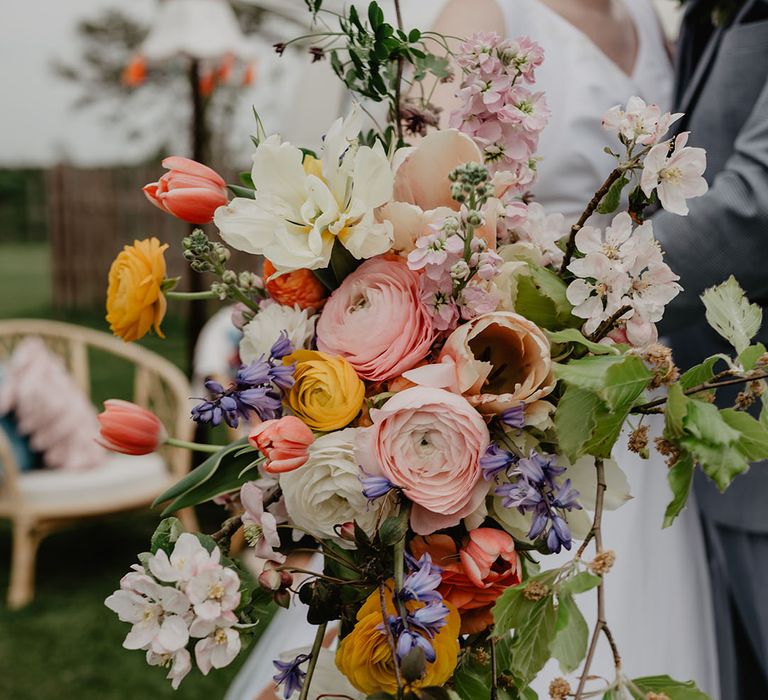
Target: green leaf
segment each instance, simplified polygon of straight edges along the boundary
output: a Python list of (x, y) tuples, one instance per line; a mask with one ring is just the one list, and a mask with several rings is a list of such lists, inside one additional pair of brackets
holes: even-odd
[(558, 437), (560, 449), (568, 458), (571, 462), (575, 462), (578, 458), (584, 454), (584, 446), (592, 434), (597, 424), (596, 416), (602, 403), (598, 396), (594, 393), (575, 386), (567, 386), (560, 400), (554, 419), (555, 430)]
[(730, 445), (734, 443), (740, 438), (740, 434), (725, 421), (721, 413), (715, 405), (691, 399), (688, 403), (688, 410), (684, 423), (686, 432), (692, 435), (699, 440), (714, 445)]
[(761, 343), (757, 343), (745, 349), (738, 357), (738, 361), (746, 371), (753, 370), (757, 362), (766, 352), (766, 347)]
[(560, 592), (566, 594), (573, 595), (586, 592), (597, 587), (603, 579), (588, 572), (584, 571), (575, 575), (570, 578), (560, 586)]
[(572, 328), (556, 331), (543, 330), (551, 344), (562, 344), (571, 343), (583, 346), (594, 354), (599, 355), (616, 355), (619, 351), (613, 346), (596, 343), (589, 340), (577, 329)]
[(719, 412), (723, 420), (732, 428), (740, 433), (737, 443), (739, 448), (749, 461), (754, 462), (768, 459), (768, 426), (747, 413), (733, 409), (724, 409)]
[(601, 214), (609, 214), (615, 212), (619, 206), (623, 189), (629, 183), (629, 179), (624, 174), (611, 184), (608, 191), (599, 204), (597, 210)]
[(553, 603), (553, 597), (549, 595), (535, 603), (524, 623), (517, 628), (513, 644), (511, 671), (527, 685), (541, 669), (550, 657), (550, 647), (555, 636), (557, 613)]
[(169, 517), (162, 520), (151, 537), (150, 550), (153, 555), (161, 549), (169, 553), (171, 545), (175, 543), (178, 538), (184, 531), (183, 525), (179, 519), (175, 517)]
[(714, 366), (721, 358), (718, 356), (713, 356), (708, 358), (703, 362), (690, 368), (689, 370), (682, 374), (678, 382), (682, 389), (687, 390), (710, 381), (714, 375)]
[(706, 317), (711, 327), (730, 343), (731, 343), (738, 353), (743, 353), (759, 330), (762, 322), (762, 309), (756, 304), (751, 304), (747, 299), (744, 291), (732, 275), (726, 282), (706, 290), (701, 297), (706, 309)]
[[(524, 625), (528, 619), (533, 609), (537, 603), (526, 598), (524, 594), (525, 588), (532, 582), (537, 582), (550, 589), (559, 574), (561, 569), (554, 569), (545, 571), (530, 578), (516, 586), (508, 588), (498, 597), (493, 609), (494, 624), (493, 633), (494, 637), (501, 639), (511, 631)], [(552, 590), (547, 597), (552, 598)]]
[(683, 436), (684, 432), (684, 422), (688, 409), (688, 404), (691, 400), (686, 397), (680, 384), (672, 384), (669, 389), (664, 411), (665, 415), (665, 433), (667, 437), (674, 440)]
[(250, 171), (245, 171), (239, 173), (238, 177), (242, 186), (255, 191), (255, 185), (253, 181), (252, 176)]
[(572, 595), (561, 593), (558, 597), (558, 604), (556, 624), (556, 634), (552, 642), (551, 649), (552, 656), (557, 659), (564, 674), (569, 674), (577, 668), (586, 655), (589, 632), (588, 626)]
[(228, 184), (227, 187), (236, 197), (246, 198), (251, 199), (255, 199), (255, 190), (250, 188), (238, 185)]
[(196, 505), (237, 489), (249, 479), (241, 476), (241, 472), (251, 465), (254, 456), (253, 452), (241, 453), (242, 446), (247, 442), (247, 438), (242, 438), (209, 457), (200, 465), (167, 490), (156, 499), (154, 506), (171, 501), (163, 510), (163, 516), (185, 507)]
[(692, 453), (704, 472), (717, 486), (721, 492), (725, 491), (736, 476), (748, 470), (750, 462), (736, 445), (709, 445), (686, 435), (680, 442), (683, 447)]
[(693, 680), (685, 682), (677, 681), (666, 675), (659, 676), (650, 676), (633, 679), (632, 682), (644, 693), (650, 693), (665, 694), (672, 700), (710, 700), (708, 696), (697, 688)]
[(356, 259), (344, 246), (338, 238), (334, 240), (330, 262), (330, 267), (333, 272), (336, 282), (336, 287), (340, 286), (344, 279), (360, 265), (361, 261)]
[(695, 466), (691, 455), (686, 453), (680, 457), (668, 472), (667, 478), (673, 494), (673, 499), (667, 507), (664, 515), (663, 528), (671, 526), (674, 521), (686, 505), (690, 490)]
[(607, 370), (605, 380), (605, 388), (600, 394), (606, 401), (608, 407), (614, 410), (619, 410), (623, 407), (629, 407), (642, 393), (648, 385), (652, 377), (651, 373), (640, 358), (636, 356), (624, 356), (623, 361), (612, 365)]
[(382, 544), (386, 546), (392, 546), (404, 539), (407, 533), (409, 524), (409, 510), (403, 507), (397, 515), (386, 518), (379, 529), (379, 533)]
[(555, 273), (545, 268), (530, 263), (525, 274), (518, 278), (517, 296), (515, 300), (515, 307), (518, 312), (541, 327), (552, 330), (559, 330), (573, 325), (577, 321), (571, 314), (572, 307), (566, 297), (566, 286), (563, 280)]

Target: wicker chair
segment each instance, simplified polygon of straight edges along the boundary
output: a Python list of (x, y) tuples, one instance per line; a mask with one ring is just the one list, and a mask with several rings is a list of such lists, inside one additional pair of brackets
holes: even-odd
[[(191, 456), (188, 450), (164, 447), (160, 454), (144, 457), (108, 456), (104, 465), (85, 472), (62, 472), (54, 470), (20, 471), (6, 435), (0, 428), (0, 518), (11, 519), (13, 528), (12, 563), (7, 602), (11, 608), (21, 607), (33, 599), (36, 552), (42, 538), (53, 531), (83, 519), (147, 507), (162, 490), (189, 471)], [(91, 396), (89, 354), (92, 349), (122, 358), (133, 366), (133, 401), (154, 411), (174, 437), (187, 440), (192, 439), (193, 425), (187, 416), (187, 401), (192, 392), (184, 374), (170, 362), (141, 346), (127, 344), (109, 334), (51, 320), (0, 320), (0, 362), (7, 359), (18, 342), (29, 336), (39, 336), (51, 350), (63, 358), (72, 376), (87, 395)], [(178, 514), (187, 530), (197, 530), (194, 510), (188, 509)]]

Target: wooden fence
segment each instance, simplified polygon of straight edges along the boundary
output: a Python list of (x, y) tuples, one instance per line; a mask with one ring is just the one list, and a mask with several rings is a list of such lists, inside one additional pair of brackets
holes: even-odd
[[(185, 289), (189, 269), (182, 255), (181, 240), (190, 230), (188, 225), (162, 212), (147, 201), (141, 190), (143, 185), (156, 179), (163, 172), (159, 166), (86, 169), (63, 165), (50, 169), (46, 175), (48, 215), (48, 231), (51, 249), (54, 306), (60, 309), (95, 308), (104, 303), (109, 266), (123, 245), (137, 239), (154, 236), (170, 244), (166, 256), (169, 276), (183, 276), (178, 289)], [(254, 257), (236, 253), (230, 265), (235, 270), (254, 268)], [(215, 237), (215, 227), (208, 227), (210, 236)]]

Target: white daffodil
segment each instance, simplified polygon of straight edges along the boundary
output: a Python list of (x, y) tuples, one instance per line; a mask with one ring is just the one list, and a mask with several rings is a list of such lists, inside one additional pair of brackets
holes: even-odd
[(360, 113), (356, 107), (346, 119), (336, 121), (326, 135), (319, 159), (304, 155), (299, 148), (274, 135), (259, 144), (253, 158), (252, 178), (256, 188), (254, 199), (237, 198), (217, 210), (214, 219), (224, 241), (236, 249), (266, 256), (280, 273), (298, 269), (321, 269), (329, 265), (332, 250), (336, 238), (356, 259), (365, 259), (387, 252), (393, 244), (392, 223), (375, 221), (374, 210), (392, 199), (393, 176), (390, 164), (380, 143), (373, 147), (358, 145), (357, 138), (361, 125)]

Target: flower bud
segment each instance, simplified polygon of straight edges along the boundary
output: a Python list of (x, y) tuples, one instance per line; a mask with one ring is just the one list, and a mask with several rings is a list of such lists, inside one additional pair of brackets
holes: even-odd
[(265, 568), (258, 577), (258, 582), (260, 586), (267, 590), (274, 591), (279, 591), (282, 587), (283, 589), (281, 572), (270, 568)]
[(284, 589), (282, 589), (274, 593), (273, 599), (276, 604), (286, 609), (290, 608), (291, 595), (289, 591)]
[(349, 521), (338, 527), (337, 531), (339, 536), (343, 539), (351, 542), (355, 542), (355, 529), (353, 521)]

